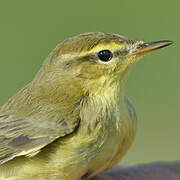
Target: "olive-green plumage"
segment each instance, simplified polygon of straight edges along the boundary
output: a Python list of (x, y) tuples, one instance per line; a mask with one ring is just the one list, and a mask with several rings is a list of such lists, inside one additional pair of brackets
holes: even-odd
[(0, 108), (0, 179), (9, 180), (79, 180), (83, 177), (88, 179), (96, 174), (114, 166), (122, 157), (126, 152), (132, 143), (136, 132), (136, 114), (132, 104), (128, 98), (124, 94), (124, 82), (127, 73), (134, 63), (144, 54), (155, 49), (171, 44), (171, 41), (166, 41), (151, 43), (145, 43), (141, 41), (131, 40), (122, 36), (100, 32), (98, 33), (88, 33), (76, 36), (65, 41), (58, 45), (47, 58), (34, 80), (27, 85)]

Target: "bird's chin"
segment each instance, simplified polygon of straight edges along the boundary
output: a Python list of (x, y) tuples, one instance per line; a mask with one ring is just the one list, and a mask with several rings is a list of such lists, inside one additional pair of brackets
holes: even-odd
[(135, 55), (129, 56), (125, 61), (126, 68), (127, 70), (132, 68), (134, 64), (138, 62), (141, 58), (142, 58), (147, 54), (139, 55), (141, 54), (137, 54)]
[(129, 60), (131, 64), (134, 64), (144, 57), (146, 55), (150, 53), (143, 53), (141, 54), (137, 54), (133, 55), (128, 58), (128, 62)]
[(146, 55), (146, 54), (142, 55), (135, 55), (131, 56), (124, 60), (124, 62), (122, 66), (120, 67), (122, 68), (120, 73), (118, 74), (120, 74), (120, 78), (123, 79), (125, 79), (127, 74), (128, 74), (128, 73), (138, 61)]

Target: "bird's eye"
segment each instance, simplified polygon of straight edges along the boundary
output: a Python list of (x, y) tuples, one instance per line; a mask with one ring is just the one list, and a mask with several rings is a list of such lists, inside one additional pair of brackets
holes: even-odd
[(113, 56), (112, 52), (108, 50), (103, 50), (99, 52), (98, 51), (98, 56), (101, 61), (107, 62), (111, 60)]

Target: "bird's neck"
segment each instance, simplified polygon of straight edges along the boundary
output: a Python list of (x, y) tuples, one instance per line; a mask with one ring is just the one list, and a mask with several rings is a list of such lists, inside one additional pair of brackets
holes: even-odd
[[(123, 82), (119, 84), (115, 83), (111, 85), (113, 86), (109, 86), (103, 89), (99, 90), (99, 92), (91, 93), (86, 98), (85, 97), (81, 103), (80, 111), (80, 115), (84, 125), (83, 127), (89, 126), (89, 124), (93, 124), (90, 126), (94, 127), (95, 126), (99, 123), (96, 122), (105, 121), (102, 123), (105, 123), (108, 127), (108, 121), (105, 120), (107, 119), (111, 119), (111, 114), (115, 111), (116, 111), (117, 106), (121, 107), (124, 103), (124, 82)], [(92, 129), (93, 132), (93, 127)]]

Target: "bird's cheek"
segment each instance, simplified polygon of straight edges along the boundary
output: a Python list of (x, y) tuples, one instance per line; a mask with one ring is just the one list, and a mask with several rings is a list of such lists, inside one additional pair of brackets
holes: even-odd
[(96, 66), (86, 66), (82, 67), (79, 71), (78, 77), (79, 77), (87, 79), (96, 79), (100, 77), (105, 73), (104, 70)]

